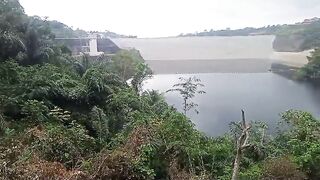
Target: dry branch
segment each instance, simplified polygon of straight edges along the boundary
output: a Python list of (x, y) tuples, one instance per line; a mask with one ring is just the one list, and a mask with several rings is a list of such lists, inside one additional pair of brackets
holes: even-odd
[(245, 110), (241, 110), (242, 114), (242, 124), (241, 126), (242, 132), (237, 141), (236, 151), (236, 155), (234, 163), (233, 173), (232, 176), (232, 180), (237, 180), (238, 178), (239, 173), (240, 165), (241, 160), (244, 149), (245, 149), (251, 146), (248, 142), (249, 136), (250, 135), (249, 132), (251, 128), (251, 125), (248, 125), (246, 122), (244, 111)]

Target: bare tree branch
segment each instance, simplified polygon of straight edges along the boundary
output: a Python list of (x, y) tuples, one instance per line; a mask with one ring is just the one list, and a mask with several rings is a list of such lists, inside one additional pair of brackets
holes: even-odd
[(237, 141), (236, 152), (237, 150), (236, 155), (234, 163), (233, 173), (232, 176), (232, 180), (238, 180), (240, 165), (241, 160), (243, 152), (243, 150), (251, 146), (248, 142), (249, 136), (250, 135), (249, 132), (251, 128), (251, 125), (248, 125), (246, 122), (244, 110), (241, 110), (242, 114), (242, 124), (241, 126), (242, 132)]

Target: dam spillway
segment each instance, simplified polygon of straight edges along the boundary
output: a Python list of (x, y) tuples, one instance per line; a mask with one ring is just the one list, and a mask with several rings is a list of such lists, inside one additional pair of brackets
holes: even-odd
[(265, 35), (261, 36), (241, 36), (223, 37), (219, 36), (209, 37), (183, 37), (161, 38), (144, 38), (140, 39), (130, 38), (111, 39), (121, 48), (127, 49), (134, 48), (139, 50), (142, 56), (146, 61), (154, 72), (156, 74), (174, 74), (178, 73), (182, 74), (193, 73), (253, 73), (268, 72), (271, 68), (271, 64), (275, 62), (281, 61), (281, 53), (275, 52), (272, 46), (275, 37), (271, 35)]

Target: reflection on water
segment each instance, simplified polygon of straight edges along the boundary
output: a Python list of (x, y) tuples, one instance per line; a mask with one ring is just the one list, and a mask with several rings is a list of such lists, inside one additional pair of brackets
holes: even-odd
[[(272, 73), (239, 73), (213, 73), (211, 74), (197, 74), (196, 76), (201, 79), (203, 84), (205, 85), (204, 89), (207, 93), (203, 95), (199, 95), (193, 100), (199, 104), (198, 110), (201, 112), (198, 114), (191, 112), (188, 115), (193, 121), (198, 129), (212, 136), (221, 135), (228, 131), (228, 126), (231, 121), (240, 121), (240, 110), (245, 109), (247, 119), (255, 121), (263, 121), (268, 123), (273, 130), (279, 120), (280, 113), (290, 109), (297, 109), (311, 112), (316, 116), (320, 116), (320, 109), (318, 108), (320, 104), (320, 88), (316, 88), (309, 84), (296, 82)], [(192, 75), (170, 74), (172, 75), (156, 75), (145, 83), (144, 89), (154, 89), (163, 92), (169, 89), (177, 82), (179, 77), (183, 76), (187, 77)], [(182, 99), (176, 94), (170, 93), (165, 95), (169, 104), (174, 105), (177, 109), (181, 110)]]

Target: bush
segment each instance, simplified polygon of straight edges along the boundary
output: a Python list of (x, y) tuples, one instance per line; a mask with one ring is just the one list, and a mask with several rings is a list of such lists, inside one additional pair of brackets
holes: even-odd
[(43, 160), (42, 160), (37, 157), (32, 157), (27, 161), (23, 162), (19, 162), (9, 169), (7, 167), (6, 171), (0, 174), (0, 178), (7, 179), (29, 180), (40, 179), (54, 179), (61, 180), (65, 179), (78, 180), (83, 180), (88, 179), (88, 176), (84, 173), (80, 171), (74, 170), (68, 170), (65, 168), (63, 164), (56, 162), (50, 162)]
[(33, 100), (29, 100), (25, 102), (21, 110), (23, 115), (27, 116), (26, 117), (25, 119), (29, 121), (38, 122), (45, 122), (47, 119), (48, 118), (47, 115), (49, 111), (48, 107), (44, 105), (45, 104), (41, 101)]
[(97, 157), (92, 160), (92, 171), (90, 172), (91, 176), (91, 179), (120, 179), (118, 180), (125, 179), (137, 180), (144, 179), (151, 179), (153, 178), (149, 176), (140, 172), (136, 169), (134, 164), (134, 160), (130, 154), (125, 151), (119, 150), (115, 150), (117, 151), (111, 152), (113, 153), (103, 152), (97, 155)]
[(298, 180), (307, 179), (305, 174), (299, 170), (299, 166), (297, 164), (293, 163), (291, 159), (288, 157), (279, 157), (281, 158), (277, 158), (271, 159), (265, 162), (263, 166), (262, 179), (269, 180), (287, 180), (285, 179)]
[(74, 124), (69, 128), (60, 125), (54, 124), (48, 124), (43, 127), (39, 126), (29, 131), (30, 136), (33, 140), (31, 148), (35, 150), (45, 159), (49, 161), (57, 161), (63, 163), (66, 167), (71, 168), (76, 166), (80, 164), (82, 159), (94, 153), (96, 146), (95, 139), (89, 136), (83, 128), (79, 124)]

